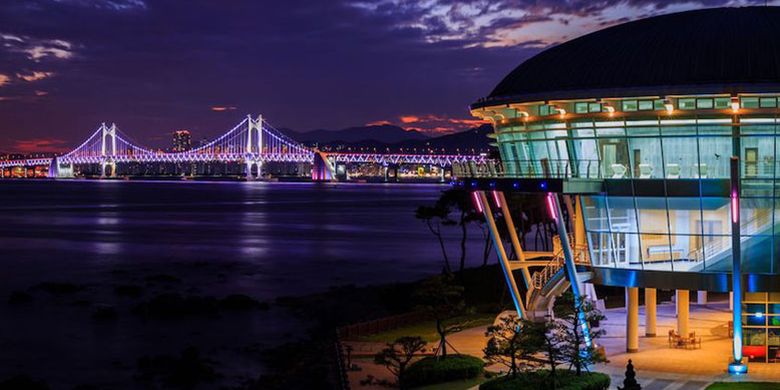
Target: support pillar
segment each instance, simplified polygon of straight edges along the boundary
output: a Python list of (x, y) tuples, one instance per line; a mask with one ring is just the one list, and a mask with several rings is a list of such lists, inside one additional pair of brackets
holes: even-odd
[(687, 337), (689, 330), (689, 290), (676, 290), (677, 297), (676, 301), (677, 307), (677, 331), (682, 337)]
[(657, 332), (656, 317), (657, 293), (655, 288), (645, 288), (645, 335), (648, 337), (655, 337)]
[(505, 249), (496, 225), (490, 205), (484, 191), (474, 191), (472, 196), (478, 211), (482, 211), (488, 224), (489, 229), (492, 241), (498, 256), (509, 290), (511, 296), (517, 312), (520, 318), (527, 319), (524, 304), (511, 269)]
[(638, 352), (639, 348), (639, 325), (638, 308), (639, 304), (638, 295), (638, 287), (626, 287), (625, 291), (626, 295), (626, 309), (627, 313), (626, 324), (626, 352), (631, 353)]
[(707, 291), (698, 290), (700, 291), (697, 291), (697, 304), (700, 305), (706, 305), (707, 303), (707, 296), (708, 298)]
[[(565, 262), (565, 269), (575, 301), (575, 305), (580, 306), (580, 300), (582, 296), (578, 279), (576, 266), (572, 252), (565, 223), (562, 217), (562, 213), (559, 200), (557, 195), (553, 193), (548, 193), (546, 199), (549, 211), (556, 224)], [(578, 311), (579, 321), (581, 325), (584, 337), (585, 344), (589, 347), (593, 345), (590, 336), (590, 325), (588, 324), (582, 311)]]
[[(518, 237), (512, 217), (505, 196), (504, 192), (495, 192), (497, 195), (497, 200), (503, 211), (504, 220), (506, 224), (514, 250), (517, 255), (518, 261), (524, 262), (526, 259)], [(532, 281), (530, 272), (526, 266), (522, 270), (523, 279), (527, 288), (529, 289)]]
[[(732, 342), (733, 358), (732, 362), (728, 365), (728, 372), (732, 374), (740, 374), (747, 373), (747, 366), (742, 363), (742, 304), (743, 298), (741, 263), (740, 210), (740, 186), (739, 163), (739, 148), (736, 154), (730, 158), (730, 175), (731, 193), (730, 193), (732, 244), (732, 284), (733, 300), (732, 304), (733, 338)], [(739, 116), (735, 114), (732, 121), (735, 125), (739, 123)], [(732, 126), (734, 131), (739, 132), (739, 126)], [(734, 140), (737, 142), (738, 138)]]

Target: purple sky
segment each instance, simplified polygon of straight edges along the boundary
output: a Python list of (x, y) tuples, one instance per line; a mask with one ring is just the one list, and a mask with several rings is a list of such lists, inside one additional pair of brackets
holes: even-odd
[(612, 24), (656, 14), (724, 5), (764, 5), (764, 1), (571, 0), (567, 1), (539, 0), (305, 0), (5, 0), (0, 3), (0, 151), (64, 150), (78, 144), (102, 121), (114, 123), (140, 143), (155, 147), (168, 145), (173, 129), (190, 129), (196, 138), (217, 136), (250, 113), (262, 113), (274, 126), (305, 130), (320, 128), (334, 129), (370, 123), (392, 123), (433, 133), (459, 130), (473, 125), (466, 105), (487, 94), (504, 75), (529, 56), (546, 47)]

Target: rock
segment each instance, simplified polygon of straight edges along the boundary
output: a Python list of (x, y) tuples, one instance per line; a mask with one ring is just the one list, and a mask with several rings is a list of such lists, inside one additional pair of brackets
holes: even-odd
[(31, 303), (33, 300), (33, 296), (27, 292), (21, 291), (13, 291), (9, 296), (8, 303), (12, 305), (22, 305)]
[(232, 294), (220, 300), (220, 308), (228, 310), (250, 310), (258, 308), (260, 306), (260, 302), (249, 296), (241, 294)]
[(114, 293), (117, 295), (130, 297), (135, 298), (140, 297), (144, 291), (143, 287), (135, 285), (119, 285), (114, 287)]
[(82, 291), (84, 288), (84, 286), (78, 285), (72, 283), (64, 282), (44, 282), (36, 286), (36, 288), (47, 292), (56, 295), (73, 294)]
[(113, 320), (117, 318), (117, 312), (114, 306), (106, 304), (97, 304), (94, 313), (93, 311), (92, 317), (97, 320)]
[(177, 277), (171, 275), (165, 274), (159, 274), (155, 275), (149, 276), (146, 279), (147, 282), (156, 283), (154, 282), (167, 284), (176, 283), (180, 283), (181, 279)]
[(156, 383), (161, 382), (165, 387), (180, 388), (195, 388), (198, 384), (215, 382), (220, 376), (212, 366), (212, 362), (202, 358), (197, 348), (191, 347), (183, 350), (180, 356), (161, 355), (157, 356), (139, 358), (137, 364), (137, 379), (157, 388)]
[(41, 381), (36, 381), (26, 375), (18, 375), (2, 381), (0, 381), (0, 390), (48, 390), (49, 386), (45, 382)]

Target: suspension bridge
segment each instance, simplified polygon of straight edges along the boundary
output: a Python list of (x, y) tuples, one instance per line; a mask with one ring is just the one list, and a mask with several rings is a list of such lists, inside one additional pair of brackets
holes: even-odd
[(171, 163), (205, 163), (218, 162), (240, 164), (243, 168), (245, 177), (250, 180), (260, 178), (262, 165), (271, 162), (311, 164), (311, 178), (317, 181), (328, 181), (336, 179), (338, 165), (355, 164), (379, 164), (387, 169), (395, 169), (402, 164), (431, 165), (450, 170), (453, 176), (460, 172), (468, 173), (473, 176), (481, 171), (488, 175), (493, 163), (484, 155), (450, 154), (355, 153), (350, 152), (326, 153), (306, 146), (292, 139), (266, 122), (262, 116), (253, 117), (249, 115), (234, 127), (211, 141), (190, 150), (174, 152), (168, 152), (144, 147), (123, 132), (114, 124), (102, 124), (81, 144), (70, 152), (56, 157), (7, 160), (0, 160), (0, 167), (3, 171), (3, 177), (9, 177), (7, 169), (31, 167), (49, 167), (46, 176), (53, 178), (68, 178), (76, 176), (76, 166), (89, 166), (97, 168), (100, 177), (117, 177), (118, 164)]

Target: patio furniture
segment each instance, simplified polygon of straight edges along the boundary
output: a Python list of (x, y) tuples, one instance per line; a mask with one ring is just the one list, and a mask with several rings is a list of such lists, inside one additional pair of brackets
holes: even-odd
[(670, 179), (679, 179), (680, 177), (680, 165), (675, 163), (671, 163), (667, 164), (667, 178)]
[(639, 164), (639, 177), (642, 179), (652, 178), (653, 169), (653, 166), (650, 164)]
[(693, 175), (691, 175), (695, 178), (699, 178), (704, 179), (708, 178), (708, 171), (707, 164), (703, 163), (699, 164), (694, 164), (693, 167)]
[(612, 164), (611, 166), (612, 174), (613, 172), (612, 177), (614, 179), (619, 179), (623, 178), (627, 170), (627, 168), (621, 164)]
[(692, 349), (701, 348), (701, 337), (696, 337), (695, 332), (690, 332), (685, 343), (686, 346), (690, 346), (691, 348)]

